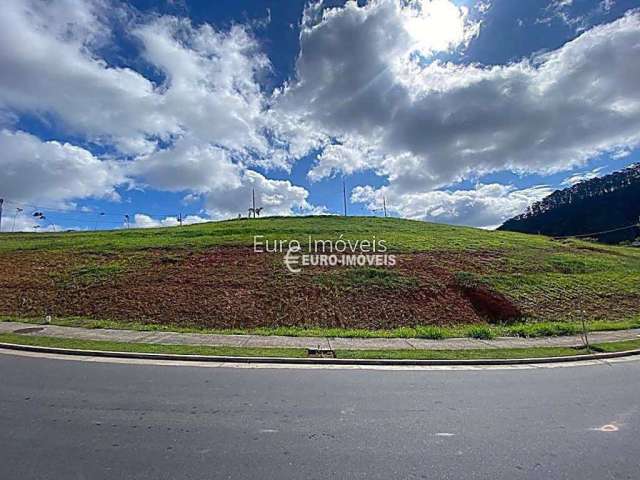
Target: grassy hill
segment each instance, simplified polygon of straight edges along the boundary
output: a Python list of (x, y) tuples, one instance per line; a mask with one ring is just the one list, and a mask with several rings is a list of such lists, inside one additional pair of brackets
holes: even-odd
[[(424, 325), (454, 325), (526, 321), (576, 320), (583, 309), (588, 319), (608, 321), (640, 319), (640, 250), (571, 240), (555, 241), (546, 237), (507, 232), (498, 232), (396, 219), (361, 217), (299, 217), (236, 220), (173, 228), (44, 234), (0, 234), (0, 316), (40, 317), (46, 314), (62, 317), (80, 317), (231, 329), (288, 326), (380, 329)], [(356, 267), (312, 267), (294, 275), (286, 270), (280, 254), (253, 253), (253, 235), (263, 235), (268, 239), (298, 240), (304, 244), (308, 235), (320, 239), (384, 240), (392, 253), (397, 253), (398, 265), (386, 268)]]

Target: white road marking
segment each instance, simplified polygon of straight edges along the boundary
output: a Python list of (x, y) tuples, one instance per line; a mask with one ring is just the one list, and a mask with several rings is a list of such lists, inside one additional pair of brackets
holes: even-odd
[(610, 423), (612, 424), (607, 424), (600, 427), (590, 429), (592, 430), (606, 433), (610, 433), (619, 431), (619, 427), (614, 423)]
[(452, 437), (456, 435), (454, 433), (444, 432), (439, 432), (434, 434), (436, 435), (434, 436), (443, 437)]

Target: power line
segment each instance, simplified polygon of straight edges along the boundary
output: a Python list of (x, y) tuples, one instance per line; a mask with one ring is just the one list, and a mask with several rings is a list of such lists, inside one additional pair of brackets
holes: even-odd
[[(113, 211), (87, 211), (81, 210), (76, 207), (68, 209), (64, 209), (59, 207), (38, 205), (34, 203), (23, 202), (4, 198), (3, 201), (6, 214), (6, 207), (10, 205), (14, 211), (12, 231), (15, 231), (18, 216), (22, 216), (24, 211), (27, 218), (33, 216), (26, 213), (27, 209), (33, 211), (36, 221), (44, 221), (56, 229), (54, 222), (76, 222), (87, 225), (90, 230), (92, 225), (94, 231), (101, 227), (113, 228), (121, 225), (127, 228), (131, 228), (131, 216), (130, 212), (124, 213)], [(142, 208), (137, 214), (150, 215), (154, 217), (165, 218), (176, 218), (181, 226), (185, 223), (185, 215), (182, 213), (150, 211)], [(108, 220), (104, 217), (117, 217), (122, 220)], [(187, 216), (193, 215), (197, 215), (201, 212), (195, 212), (191, 213), (187, 213)], [(41, 228), (41, 225), (35, 224), (32, 228)], [(0, 209), (0, 223), (2, 219), (2, 212)]]
[[(7, 199), (5, 199), (6, 203), (23, 207), (28, 207), (29, 209), (40, 210), (44, 210), (48, 212), (56, 212), (62, 214), (66, 214), (71, 212), (75, 214), (94, 215), (101, 215), (123, 217), (131, 213), (132, 212), (116, 211), (84, 211), (76, 208), (72, 209), (63, 209), (59, 207), (55, 207), (43, 205), (39, 205)], [(162, 212), (145, 209), (139, 213), (152, 215), (160, 217), (161, 216), (169, 216), (178, 217), (179, 214), (172, 212)], [(197, 214), (200, 212), (195, 212), (192, 214)]]
[(554, 236), (553, 238), (557, 239), (576, 238), (582, 238), (609, 233), (640, 227), (640, 223), (636, 223), (631, 225), (603, 231), (584, 234), (573, 235), (561, 236)]

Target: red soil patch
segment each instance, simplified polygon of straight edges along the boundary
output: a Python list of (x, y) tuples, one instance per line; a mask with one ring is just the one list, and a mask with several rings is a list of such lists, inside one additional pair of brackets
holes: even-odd
[(471, 288), (467, 287), (462, 289), (471, 303), (475, 311), (480, 315), (492, 321), (496, 321), (504, 323), (522, 318), (522, 312), (511, 300), (498, 292), (495, 292), (483, 287)]
[[(400, 326), (458, 324), (511, 318), (520, 312), (506, 297), (497, 297), (490, 292), (470, 291), (457, 285), (453, 275), (458, 271), (485, 272), (497, 267), (502, 260), (500, 256), (490, 253), (435, 252), (397, 255), (398, 265), (393, 270), (401, 275), (417, 279), (417, 286), (394, 288), (355, 285), (347, 289), (338, 289), (317, 283), (317, 274), (336, 272), (336, 268), (307, 270), (300, 274), (289, 274), (277, 255), (255, 254), (250, 248), (220, 247), (197, 252), (153, 250), (125, 255), (99, 255), (26, 252), (0, 256), (0, 315), (40, 316), (45, 314), (165, 323), (190, 324), (212, 327), (309, 326), (366, 328), (391, 328)], [(123, 265), (122, 271), (96, 278), (83, 278), (76, 273), (81, 266), (109, 266), (114, 262)]]

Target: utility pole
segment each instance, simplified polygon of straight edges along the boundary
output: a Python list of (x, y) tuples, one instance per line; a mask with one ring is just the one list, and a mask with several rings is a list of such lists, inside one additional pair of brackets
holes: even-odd
[(182, 214), (180, 211), (178, 218), (180, 228), (181, 227), (183, 226), (183, 221)]
[(0, 233), (2, 230), (2, 215), (4, 199), (2, 198), (0, 198)]
[(384, 197), (383, 195), (383, 203), (384, 215), (385, 219), (387, 216), (386, 199), (385, 195)]
[(347, 214), (347, 206), (346, 189), (346, 185), (344, 177), (343, 178), (343, 201), (344, 215), (346, 218)]
[(255, 188), (252, 188), (252, 209), (253, 217), (255, 220), (256, 216), (256, 212), (255, 193)]
[[(98, 228), (99, 222), (100, 224), (101, 216), (102, 218), (105, 214), (104, 212), (100, 212), (97, 217), (94, 226), (94, 230), (95, 232)], [(44, 218), (43, 216), (42, 218)]]

